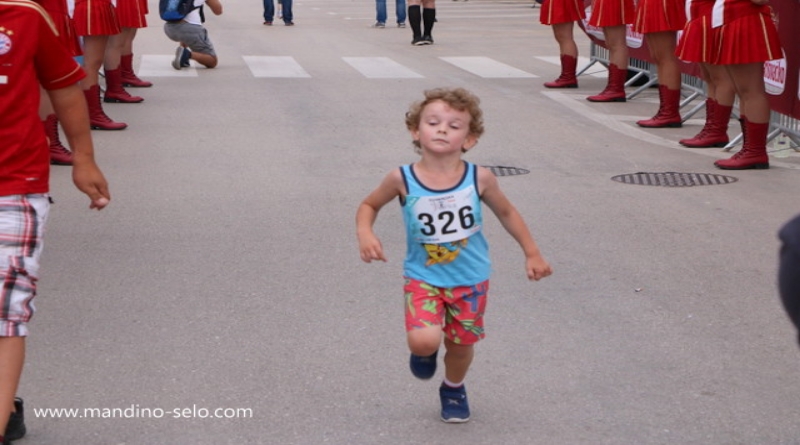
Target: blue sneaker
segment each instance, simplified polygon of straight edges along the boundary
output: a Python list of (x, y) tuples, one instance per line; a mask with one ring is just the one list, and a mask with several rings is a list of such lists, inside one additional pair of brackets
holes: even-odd
[(420, 379), (426, 380), (432, 378), (435, 373), (437, 366), (437, 358), (438, 350), (433, 354), (427, 357), (410, 354), (410, 368), (413, 375)]
[(440, 396), (442, 407), (441, 414), (441, 418), (444, 422), (451, 423), (463, 423), (468, 421), (470, 417), (470, 412), (465, 387), (463, 384), (458, 388), (451, 388), (443, 383), (440, 387)]

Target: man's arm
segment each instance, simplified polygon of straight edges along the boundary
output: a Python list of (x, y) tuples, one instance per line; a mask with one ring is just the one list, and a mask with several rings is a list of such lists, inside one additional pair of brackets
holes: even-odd
[(68, 144), (73, 152), (73, 181), (78, 189), (91, 198), (90, 208), (102, 209), (109, 203), (110, 199), (107, 182), (95, 162), (93, 144), (87, 106), (83, 92), (78, 84), (59, 89), (47, 91), (66, 136)]

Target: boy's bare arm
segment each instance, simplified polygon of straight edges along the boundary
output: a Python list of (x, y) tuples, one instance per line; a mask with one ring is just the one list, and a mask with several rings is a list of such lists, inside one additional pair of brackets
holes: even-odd
[(106, 180), (95, 162), (93, 144), (89, 122), (88, 111), (83, 92), (77, 83), (68, 87), (47, 92), (66, 136), (69, 145), (73, 153), (73, 181), (78, 189), (91, 198), (90, 208), (102, 209), (110, 202), (110, 195)]
[(218, 0), (206, 0), (204, 4), (208, 5), (212, 12), (216, 15), (221, 15), (223, 12), (223, 8), (222, 3)]
[(552, 272), (550, 265), (544, 260), (539, 249), (524, 220), (521, 215), (502, 191), (499, 186), (497, 178), (489, 171), (483, 167), (479, 167), (478, 177), (482, 199), (493, 212), (510, 235), (518, 242), (526, 257), (526, 273), (529, 279), (536, 280), (549, 276)]
[(365, 198), (359, 206), (356, 216), (356, 227), (360, 254), (363, 261), (368, 263), (374, 260), (386, 261), (381, 242), (378, 237), (374, 234), (373, 227), (374, 223), (381, 208), (387, 203), (398, 196), (400, 192), (402, 183), (402, 178), (397, 170), (389, 173), (377, 188)]

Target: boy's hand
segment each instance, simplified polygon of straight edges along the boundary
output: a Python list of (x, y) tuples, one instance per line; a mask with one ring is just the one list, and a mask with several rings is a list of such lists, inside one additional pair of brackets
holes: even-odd
[(373, 235), (361, 235), (359, 238), (359, 247), (361, 258), (364, 262), (369, 263), (373, 260), (387, 261), (384, 255), (381, 243), (378, 238)]
[(537, 281), (548, 276), (552, 274), (552, 269), (550, 265), (540, 256), (530, 257), (526, 259), (526, 270), (529, 280)]

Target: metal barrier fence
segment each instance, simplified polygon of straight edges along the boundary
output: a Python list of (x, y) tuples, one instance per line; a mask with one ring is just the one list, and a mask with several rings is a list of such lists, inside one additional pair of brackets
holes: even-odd
[[(767, 142), (774, 141), (787, 145), (772, 149), (776, 151), (787, 150), (779, 155), (788, 155), (790, 149), (800, 154), (800, 120), (772, 110), (770, 118), (770, 129)], [(682, 100), (680, 104), (681, 111), (688, 106), (693, 105), (689, 109), (681, 113), (684, 122), (705, 108), (705, 100), (707, 95), (705, 82), (701, 78), (683, 73), (681, 77), (682, 85)], [(628, 87), (638, 83), (642, 78), (647, 77), (646, 81), (627, 94), (627, 99), (631, 100), (642, 92), (658, 83), (656, 66), (649, 62), (630, 57), (628, 69), (636, 73), (624, 85)], [(607, 49), (591, 41), (590, 46), (590, 63), (581, 69), (577, 74), (581, 75), (596, 63), (609, 67), (609, 53)], [(743, 140), (741, 132), (724, 147), (724, 151), (729, 151)], [(733, 115), (738, 117), (738, 97), (734, 107)], [(691, 104), (700, 98), (700, 103)]]

